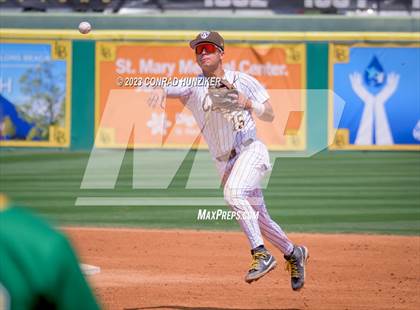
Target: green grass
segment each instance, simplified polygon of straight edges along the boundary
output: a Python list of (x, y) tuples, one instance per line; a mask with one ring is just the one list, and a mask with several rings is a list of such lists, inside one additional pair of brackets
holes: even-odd
[[(277, 158), (269, 184), (265, 192), (265, 198), (271, 215), (286, 231), (303, 232), (345, 232), (399, 234), (420, 234), (420, 154), (416, 152), (323, 152), (311, 158)], [(132, 197), (222, 197), (221, 189), (184, 189), (194, 154), (188, 156), (172, 181), (169, 189), (132, 190), (132, 152), (127, 152), (114, 190), (81, 190), (80, 186), (90, 153), (9, 151), (1, 150), (0, 155), (0, 189), (16, 201), (29, 206), (56, 223), (63, 225), (127, 226), (161, 228), (189, 228), (235, 230), (240, 229), (235, 221), (196, 221), (199, 206), (75, 206), (76, 198), (94, 196)], [(221, 207), (203, 207), (209, 210), (214, 210)]]

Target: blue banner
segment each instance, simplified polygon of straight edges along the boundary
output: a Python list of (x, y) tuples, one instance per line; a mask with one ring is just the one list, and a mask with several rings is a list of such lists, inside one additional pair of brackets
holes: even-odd
[[(419, 149), (420, 141), (420, 46), (394, 46), (390, 47), (382, 46), (347, 46), (330, 44), (330, 57), (332, 89), (341, 100), (332, 99), (332, 107), (330, 104), (330, 112), (332, 116), (332, 130), (337, 132), (332, 148), (351, 149)], [(345, 102), (343, 111), (341, 99)]]
[(69, 142), (69, 115), (70, 111), (69, 88), (69, 67), (70, 51), (68, 42), (47, 42), (39, 43), (13, 42), (1, 41), (0, 46), (0, 145), (5, 146), (67, 146)]

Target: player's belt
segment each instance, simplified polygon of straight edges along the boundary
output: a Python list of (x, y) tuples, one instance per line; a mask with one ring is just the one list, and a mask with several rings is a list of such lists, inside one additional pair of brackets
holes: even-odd
[[(229, 161), (234, 158), (235, 158), (237, 154), (236, 149), (232, 149), (230, 152), (220, 156), (216, 158), (219, 161)], [(255, 139), (251, 138), (242, 143), (242, 145), (246, 147), (247, 146), (251, 144), (254, 140)]]

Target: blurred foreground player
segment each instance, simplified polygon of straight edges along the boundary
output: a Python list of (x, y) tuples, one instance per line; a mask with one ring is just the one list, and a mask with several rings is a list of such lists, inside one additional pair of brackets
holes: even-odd
[(0, 193), (0, 309), (84, 309), (88, 310), (99, 309), (94, 297), (85, 279), (82, 274), (76, 257), (68, 241), (62, 234), (50, 227), (47, 223), (16, 205), (10, 203), (4, 195)]

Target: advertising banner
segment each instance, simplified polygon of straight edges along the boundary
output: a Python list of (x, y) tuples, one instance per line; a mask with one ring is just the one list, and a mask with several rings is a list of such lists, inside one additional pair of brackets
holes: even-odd
[(334, 142), (330, 149), (367, 150), (420, 150), (420, 94), (419, 90), (420, 80), (420, 45), (416, 44), (371, 45), (365, 44), (354, 45), (330, 44), (330, 89), (345, 102), (344, 106), (334, 98), (330, 98), (329, 113), (329, 131), (331, 136), (333, 131), (337, 130), (335, 137), (331, 137)]
[(0, 146), (45, 147), (68, 147), (70, 143), (70, 124), (71, 102), (70, 98), (71, 84), (71, 41), (22, 41), (3, 40), (0, 44)]
[[(144, 148), (187, 148), (193, 145), (203, 149), (207, 146), (203, 140), (196, 142), (201, 130), (197, 127), (193, 114), (177, 99), (167, 99), (164, 107), (152, 108), (147, 104), (148, 91), (142, 87), (145, 82), (165, 78), (172, 79), (177, 78), (196, 77), (202, 72), (195, 60), (194, 51), (185, 43), (158, 43), (96, 42), (96, 146), (111, 147), (123, 147), (132, 146)], [(270, 101), (275, 113), (274, 122), (264, 122), (256, 120), (258, 137), (267, 144), (270, 149), (283, 150), (304, 150), (306, 145), (306, 110), (305, 91), (306, 84), (305, 63), (305, 44), (261, 45), (236, 44), (227, 46), (223, 60), (225, 69), (239, 71), (253, 76), (266, 88), (270, 95)]]

